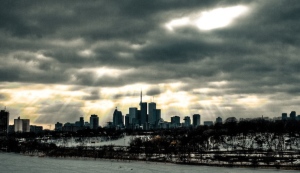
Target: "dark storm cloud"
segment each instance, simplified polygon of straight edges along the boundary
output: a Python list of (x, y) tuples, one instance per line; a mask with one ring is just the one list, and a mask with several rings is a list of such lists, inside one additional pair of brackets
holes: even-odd
[(85, 96), (81, 99), (86, 100), (99, 100), (100, 98), (100, 94), (98, 89), (94, 89), (91, 91), (90, 92), (88, 96)]
[[(295, 1), (189, 1), (189, 2), (175, 1), (95, 1), (87, 3), (80, 1), (63, 1), (58, 3), (51, 1), (8, 1), (1, 4), (0, 11), (0, 60), (4, 62), (0, 66), (0, 81), (28, 82), (37, 83), (54, 83), (73, 84), (85, 86), (119, 86), (141, 82), (154, 84), (166, 82), (180, 82), (187, 83), (183, 90), (191, 91), (195, 88), (205, 87), (207, 83), (214, 81), (229, 81), (222, 92), (217, 91), (211, 95), (225, 93), (231, 94), (256, 93), (270, 94), (280, 92), (291, 94), (298, 92), (300, 61), (298, 57), (300, 52), (297, 48), (299, 44), (299, 32), (300, 3)], [(221, 7), (227, 7), (240, 4), (248, 6), (249, 10), (247, 14), (236, 19), (230, 26), (206, 32), (190, 26), (179, 28), (170, 33), (163, 25), (173, 19), (184, 17), (190, 14)], [(124, 72), (119, 75), (104, 75), (100, 76), (91, 71), (86, 71), (82, 69), (104, 67), (119, 69)], [(83, 99), (98, 99), (99, 93), (91, 92), (89, 96), (83, 97)], [(84, 57), (78, 53), (85, 50), (89, 50), (93, 53)], [(41, 53), (46, 59), (36, 57)], [(279, 87), (284, 84), (290, 85), (286, 87)], [(130, 73), (125, 71), (131, 69)]]
[(140, 93), (135, 92), (133, 93), (119, 93), (114, 95), (113, 98), (114, 99), (119, 99), (123, 97), (136, 97), (140, 96)]
[(146, 93), (146, 95), (151, 96), (153, 96), (158, 95), (162, 93), (161, 89), (157, 87), (153, 87), (149, 89), (148, 89)]

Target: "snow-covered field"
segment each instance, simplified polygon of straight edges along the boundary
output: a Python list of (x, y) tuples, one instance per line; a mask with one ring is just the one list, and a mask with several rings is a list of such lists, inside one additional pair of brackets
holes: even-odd
[(209, 167), (205, 166), (179, 165), (166, 163), (144, 162), (140, 162), (136, 161), (132, 162), (122, 162), (106, 160), (80, 159), (59, 159), (43, 157), (44, 158), (37, 157), (23, 156), (23, 155), (7, 153), (0, 153), (0, 172), (6, 173), (41, 173), (39, 172), (48, 173), (58, 172), (61, 173), (73, 173), (77, 172), (82, 173), (88, 173), (97, 172), (106, 173), (117, 172), (146, 173), (153, 173), (151, 172), (160, 173), (200, 173), (253, 173), (267, 173), (276, 172), (297, 173), (300, 171), (290, 171), (270, 169), (262, 169), (240, 168)]
[(125, 146), (129, 146), (129, 141), (130, 143), (131, 139), (138, 137), (144, 138), (146, 136), (125, 136), (119, 139), (113, 140), (109, 139), (106, 139), (102, 137), (98, 137), (76, 138), (75, 137), (69, 138), (52, 139), (42, 140), (42, 142), (47, 143), (53, 143), (57, 145), (58, 146), (72, 147), (81, 146), (102, 146), (106, 145)]

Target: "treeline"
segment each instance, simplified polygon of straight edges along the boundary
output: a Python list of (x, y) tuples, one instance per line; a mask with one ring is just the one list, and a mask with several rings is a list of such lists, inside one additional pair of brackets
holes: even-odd
[(201, 126), (195, 129), (191, 128), (189, 129), (181, 128), (165, 130), (156, 130), (152, 132), (149, 140), (145, 140), (137, 138), (130, 144), (137, 146), (144, 145), (145, 147), (150, 145), (154, 148), (165, 148), (165, 150), (181, 150), (202, 151), (218, 150), (222, 149), (231, 150), (272, 150), (276, 151), (291, 150), (296, 150), (300, 149), (300, 121), (275, 121), (275, 122), (263, 120), (254, 120), (252, 121), (231, 122), (223, 124), (216, 124), (213, 126)]

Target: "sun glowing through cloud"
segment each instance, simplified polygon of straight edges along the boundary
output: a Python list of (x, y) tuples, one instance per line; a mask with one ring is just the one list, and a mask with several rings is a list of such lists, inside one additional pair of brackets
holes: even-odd
[(243, 98), (237, 99), (237, 104), (246, 105), (248, 107), (256, 107), (256, 108), (268, 103), (268, 100), (264, 98), (260, 98), (256, 96), (250, 96), (252, 95), (248, 96)]
[(243, 6), (236, 6), (234, 7), (220, 8), (209, 11), (202, 12), (201, 15), (201, 16), (196, 22), (197, 27), (202, 30), (209, 30), (217, 28), (224, 27), (230, 24), (233, 20), (235, 18), (247, 11), (247, 7)]
[(183, 17), (185, 18), (175, 19), (167, 23), (166, 26), (169, 30), (173, 31), (173, 28), (177, 27), (184, 26), (190, 23), (190, 19), (187, 17)]
[(196, 14), (190, 14), (189, 16), (181, 18), (171, 20), (171, 21), (165, 24), (165, 26), (168, 30), (173, 31), (177, 28), (179, 27), (188, 26), (196, 26), (198, 29), (203, 30), (210, 30), (227, 26), (232, 23), (234, 19), (241, 15), (245, 13), (248, 9), (246, 6), (239, 5), (237, 6), (223, 8), (219, 8), (207, 11), (204, 11), (199, 14), (195, 15)]

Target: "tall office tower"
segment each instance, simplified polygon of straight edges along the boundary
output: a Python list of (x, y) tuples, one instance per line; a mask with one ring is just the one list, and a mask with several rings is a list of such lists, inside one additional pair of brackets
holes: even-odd
[(136, 123), (140, 125), (141, 123), (141, 111), (139, 110), (137, 110), (137, 118)]
[(154, 117), (154, 113), (156, 109), (156, 103), (152, 102), (148, 104), (148, 114), (149, 114), (148, 118), (148, 122), (151, 124), (155, 124), (155, 120), (156, 120)]
[(282, 113), (282, 120), (287, 120), (288, 119), (287, 114), (288, 113)]
[(148, 122), (147, 113), (147, 102), (142, 102), (141, 105), (141, 113), (140, 120), (141, 122), (140, 121), (141, 125), (142, 125)]
[(122, 118), (123, 120), (122, 116), (122, 112), (117, 110), (117, 108), (116, 108), (113, 114), (113, 124), (114, 126), (118, 126), (122, 127), (123, 125), (123, 121)]
[(158, 122), (161, 118), (161, 109), (155, 109), (153, 112), (153, 120), (155, 127), (158, 123)]
[(130, 115), (128, 114), (126, 114), (125, 119), (125, 126), (126, 128), (130, 127), (129, 118), (130, 120)]
[(148, 122), (147, 113), (147, 102), (142, 102), (142, 91), (141, 93), (140, 108), (141, 113), (140, 116), (140, 125), (142, 125)]
[(14, 131), (17, 132), (30, 132), (30, 120), (28, 119), (20, 119), (20, 117), (17, 118), (19, 119), (14, 119)]
[(14, 119), (14, 131), (17, 132), (22, 132), (23, 128), (22, 127), (22, 121), (19, 116), (18, 119)]
[(222, 124), (222, 118), (221, 117), (217, 117), (216, 120), (216, 124)]
[(137, 110), (138, 109), (134, 107), (130, 107), (129, 110), (129, 124), (138, 124)]
[(189, 116), (185, 116), (184, 119), (184, 127), (190, 127), (191, 123), (191, 120)]
[(296, 112), (294, 111), (293, 110), (290, 114), (290, 119), (292, 120), (296, 120)]
[(28, 119), (22, 119), (22, 131), (25, 132), (30, 132), (30, 120)]
[(193, 117), (193, 126), (195, 127), (200, 126), (200, 121), (201, 117), (200, 114), (194, 114)]
[(91, 129), (97, 129), (99, 126), (99, 117), (96, 115), (94, 114), (90, 116), (90, 125)]
[(80, 117), (80, 122), (79, 120), (80, 124), (80, 127), (83, 127), (84, 125), (84, 117)]
[(9, 112), (5, 111), (6, 110), (1, 110), (0, 113), (0, 134), (4, 134), (8, 133), (9, 119)]
[(171, 118), (171, 124), (176, 125), (174, 126), (179, 126), (180, 124), (180, 117), (178, 116), (174, 116), (172, 117)]

